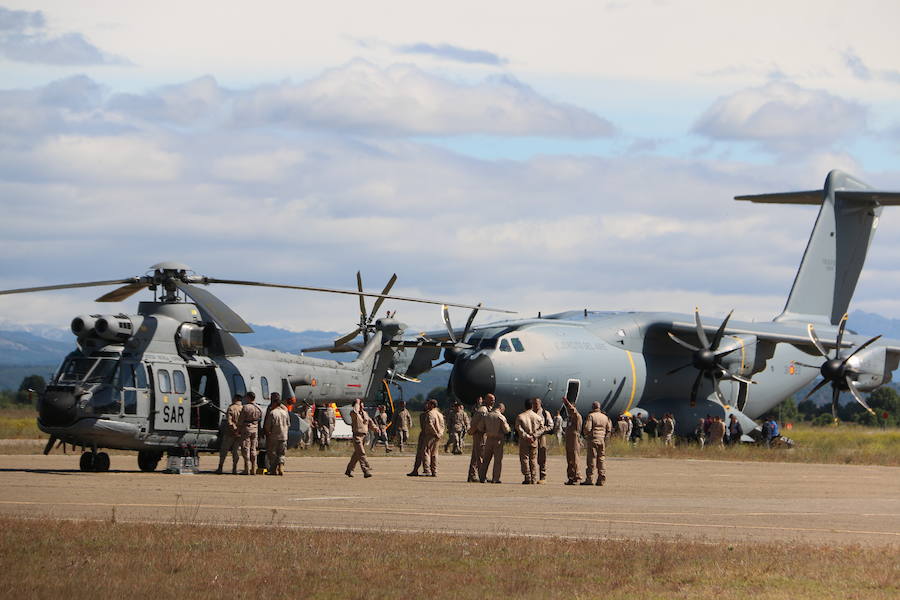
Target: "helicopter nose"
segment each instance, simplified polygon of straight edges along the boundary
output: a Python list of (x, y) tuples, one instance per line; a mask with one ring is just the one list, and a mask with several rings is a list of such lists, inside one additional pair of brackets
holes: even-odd
[(76, 400), (73, 392), (69, 390), (48, 388), (39, 400), (38, 409), (40, 421), (44, 424), (52, 427), (69, 425), (75, 420), (77, 412), (76, 409)]
[(451, 376), (451, 383), (454, 394), (460, 399), (468, 403), (473, 403), (477, 397), (494, 392), (496, 382), (494, 366), (489, 356), (482, 353), (473, 358), (457, 357)]

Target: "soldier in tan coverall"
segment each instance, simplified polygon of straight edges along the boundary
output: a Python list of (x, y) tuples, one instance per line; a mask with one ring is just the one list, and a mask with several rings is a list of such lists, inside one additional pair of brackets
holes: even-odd
[(220, 435), (219, 464), (215, 474), (223, 474), (223, 467), (227, 454), (231, 451), (233, 462), (232, 474), (237, 474), (237, 469), (240, 453), (240, 436), (238, 426), (238, 422), (242, 406), (242, 397), (236, 394), (233, 399), (232, 403), (227, 410), (222, 422)]
[(566, 423), (564, 430), (564, 439), (566, 451), (567, 469), (567, 478), (566, 485), (574, 485), (581, 480), (580, 468), (578, 463), (581, 444), (581, 433), (583, 420), (575, 405), (570, 402), (564, 397), (562, 400), (567, 414)]
[(261, 410), (255, 403), (255, 396), (254, 392), (248, 392), (245, 397), (246, 401), (239, 414), (238, 426), (241, 442), (241, 453), (243, 460), (243, 475), (255, 475), (258, 446), (258, 433), (259, 423), (262, 416)]
[(397, 444), (400, 452), (403, 452), (403, 447), (405, 443), (408, 443), (409, 435), (409, 431), (412, 425), (412, 420), (409, 411), (407, 410), (405, 401), (400, 401), (399, 405), (400, 409), (395, 415), (394, 420), (397, 437)]
[(596, 485), (601, 486), (605, 484), (606, 477), (605, 464), (605, 442), (611, 431), (611, 421), (602, 411), (599, 402), (593, 402), (591, 411), (583, 421), (582, 433), (588, 446), (586, 476), (585, 481), (580, 485), (592, 485), (592, 478), (595, 467), (598, 474)]
[(724, 445), (724, 437), (726, 430), (725, 424), (721, 417), (714, 417), (709, 427), (707, 444), (723, 447)]
[(463, 407), (462, 404), (457, 402), (454, 407), (452, 424), (448, 423), (449, 439), (453, 454), (458, 455), (463, 454), (464, 440), (467, 432), (470, 426), (470, 419)]
[(543, 428), (542, 433), (538, 436), (537, 457), (537, 463), (539, 471), (539, 479), (536, 483), (545, 484), (546, 474), (547, 449), (549, 434), (554, 431), (554, 422), (553, 415), (546, 409), (542, 407), (542, 401), (538, 398), (534, 398), (532, 405), (533, 412), (540, 417), (543, 423)]
[(666, 413), (660, 425), (659, 435), (663, 440), (665, 446), (669, 446), (672, 445), (675, 426), (675, 422), (672, 414)]
[(491, 483), (499, 484), (501, 475), (505, 436), (510, 432), (510, 427), (504, 415), (505, 407), (503, 403), (498, 403), (493, 410), (484, 415), (479, 425), (479, 429), (484, 433), (485, 443), (483, 455), (479, 473), (479, 482), (485, 483), (487, 470), (492, 460), (494, 461)]
[(365, 478), (371, 477), (371, 469), (366, 457), (365, 443), (371, 421), (371, 419), (364, 409), (363, 403), (361, 399), (356, 399), (351, 414), (352, 444), (354, 450), (344, 474), (349, 477), (353, 477), (353, 472), (358, 462)]
[(285, 455), (287, 447), (288, 432), (290, 425), (290, 417), (285, 405), (281, 403), (279, 394), (273, 392), (270, 397), (270, 408), (267, 414), (263, 428), (266, 436), (266, 452), (269, 474), (283, 476), (284, 472)]
[(479, 474), (484, 448), (484, 436), (483, 429), (478, 429), (484, 417), (489, 411), (489, 407), (492, 407), (494, 400), (494, 396), (489, 393), (483, 402), (480, 396), (476, 401), (468, 433), (472, 435), (472, 448), (467, 482), (475, 482), (479, 480)]
[(439, 442), (445, 431), (445, 423), (444, 416), (437, 407), (437, 400), (430, 400), (431, 407), (426, 413), (426, 418), (423, 430), (423, 434), (425, 438), (423, 453), (423, 471), (426, 476), (436, 477), (438, 448)]
[(412, 471), (406, 475), (412, 477), (419, 476), (419, 469), (422, 465), (424, 461), (425, 444), (426, 440), (425, 431), (427, 418), (427, 413), (431, 406), (432, 399), (429, 399), (426, 403), (425, 408), (419, 416), (420, 422), (420, 430), (417, 442), (417, 447), (416, 454)]
[(521, 468), (524, 477), (523, 484), (535, 484), (537, 476), (537, 464), (536, 460), (538, 447), (538, 439), (544, 430), (544, 419), (534, 411), (534, 407), (539, 405), (539, 400), (527, 401), (524, 411), (517, 416), (515, 423), (515, 428), (518, 436), (519, 456)]

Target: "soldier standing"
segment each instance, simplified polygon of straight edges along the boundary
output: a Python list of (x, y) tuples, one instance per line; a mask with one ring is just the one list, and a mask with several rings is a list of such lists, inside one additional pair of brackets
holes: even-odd
[(407, 409), (405, 401), (400, 401), (399, 404), (400, 409), (395, 415), (395, 419), (394, 419), (397, 437), (397, 443), (400, 451), (402, 454), (404, 444), (408, 443), (409, 433), (412, 423), (411, 415)]
[(374, 421), (375, 429), (370, 446), (371, 451), (377, 443), (383, 443), (386, 453), (393, 452), (389, 446), (387, 433), (388, 425), (388, 419), (385, 405), (378, 405), (376, 415)]
[[(417, 446), (413, 469), (407, 476), (419, 476), (418, 469), (422, 466), (425, 459), (424, 455), (425, 451), (426, 436), (425, 434), (426, 424), (428, 417), (427, 413), (431, 405), (431, 400), (428, 400), (425, 405), (424, 410), (419, 414), (420, 426), (420, 430), (417, 442)], [(424, 471), (426, 475), (428, 474), (427, 469)]]
[(270, 397), (270, 409), (267, 414), (263, 429), (266, 436), (267, 457), (269, 474), (283, 476), (284, 472), (285, 455), (287, 447), (288, 432), (290, 425), (290, 417), (285, 405), (281, 403), (279, 394), (273, 392)]
[(708, 431), (708, 444), (723, 447), (724, 445), (724, 437), (726, 430), (725, 424), (721, 417), (715, 416), (710, 423)]
[(665, 446), (670, 446), (673, 442), (673, 436), (675, 428), (675, 424), (674, 419), (671, 413), (666, 413), (659, 425), (659, 437), (661, 437)]
[(351, 413), (351, 420), (353, 453), (349, 461), (344, 474), (349, 477), (353, 477), (353, 472), (358, 462), (365, 478), (371, 477), (371, 469), (366, 457), (365, 442), (369, 429), (371, 419), (365, 411), (362, 400), (357, 398), (354, 403), (354, 407)]
[(463, 452), (465, 436), (470, 426), (470, 419), (462, 404), (457, 402), (455, 406), (454, 417), (452, 428), (448, 423), (448, 429), (450, 429), (450, 439), (452, 443), (452, 453), (460, 456)]
[(515, 428), (518, 436), (519, 456), (523, 478), (523, 484), (536, 484), (537, 468), (536, 460), (538, 448), (538, 439), (544, 431), (544, 421), (534, 409), (537, 405), (538, 409), (540, 400), (526, 401), (525, 410), (517, 416), (515, 423)]
[(438, 446), (439, 442), (445, 431), (445, 422), (444, 417), (438, 409), (436, 399), (429, 400), (430, 408), (426, 412), (425, 426), (423, 430), (423, 434), (425, 438), (423, 453), (423, 471), (426, 476), (436, 477)]
[(484, 433), (485, 443), (483, 455), (479, 473), (479, 482), (485, 483), (487, 470), (492, 460), (494, 461), (491, 483), (499, 484), (502, 470), (502, 465), (505, 437), (510, 431), (510, 427), (504, 415), (505, 407), (503, 403), (499, 403), (481, 419), (479, 429)]
[(457, 402), (453, 402), (447, 410), (445, 417), (445, 422), (448, 433), (449, 433), (448, 438), (444, 446), (444, 453), (447, 453), (450, 449), (454, 441), (455, 421), (457, 416), (456, 411)]
[(599, 402), (593, 402), (591, 411), (583, 421), (582, 433), (586, 440), (588, 447), (586, 473), (585, 481), (580, 485), (592, 485), (592, 478), (595, 467), (598, 474), (596, 485), (601, 486), (605, 484), (606, 477), (605, 464), (605, 442), (611, 430), (611, 423), (609, 419), (602, 411)]
[(467, 482), (474, 482), (478, 481), (484, 446), (484, 436), (483, 429), (479, 429), (484, 416), (488, 413), (488, 407), (484, 405), (489, 402), (492, 406), (494, 397), (489, 393), (485, 402), (481, 397), (477, 398), (469, 428), (469, 432), (472, 436), (472, 448)]
[(240, 437), (241, 453), (243, 460), (243, 475), (256, 475), (256, 468), (258, 433), (259, 423), (262, 416), (261, 410), (255, 403), (255, 395), (252, 391), (245, 395), (246, 402), (241, 409), (238, 422), (238, 428)]
[(232, 474), (237, 474), (237, 468), (240, 452), (240, 438), (238, 422), (242, 407), (242, 395), (236, 394), (223, 419), (220, 430), (219, 464), (215, 474), (222, 474), (224, 462), (228, 453), (231, 451), (233, 462)]
[(333, 407), (329, 404), (323, 404), (316, 412), (317, 427), (320, 447), (320, 450), (325, 450), (326, 447), (330, 447), (330, 443), (335, 424), (335, 412)]
[(546, 409), (542, 407), (542, 402), (539, 398), (535, 398), (532, 403), (532, 410), (541, 420), (543, 424), (542, 431), (538, 436), (537, 457), (537, 463), (539, 471), (539, 479), (537, 483), (541, 484), (545, 483), (546, 476), (547, 449), (549, 436), (554, 430), (554, 420), (552, 414)]
[(578, 464), (581, 441), (580, 439), (583, 419), (577, 410), (576, 406), (564, 397), (562, 400), (567, 414), (566, 425), (564, 431), (567, 465), (567, 478), (566, 485), (574, 485), (582, 479), (580, 473), (580, 468)]

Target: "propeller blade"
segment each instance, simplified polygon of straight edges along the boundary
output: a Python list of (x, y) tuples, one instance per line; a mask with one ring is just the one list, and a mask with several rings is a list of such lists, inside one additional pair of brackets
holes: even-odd
[(464, 341), (469, 332), (480, 307), (481, 307), (482, 303), (478, 303), (477, 307), (471, 311), (466, 323), (461, 339)]
[(804, 367), (809, 368), (819, 369), (821, 368), (820, 364), (819, 366), (793, 361), (795, 365)]
[(853, 396), (855, 400), (867, 410), (870, 414), (875, 415), (875, 413), (869, 406), (855, 387), (853, 380), (849, 377), (846, 377), (846, 383), (848, 388), (850, 392)]
[(442, 305), (442, 315), (444, 323), (447, 329), (450, 340), (455, 343), (458, 342), (454, 334), (450, 319), (448, 307), (447, 305)]
[(363, 292), (363, 287), (362, 283), (361, 274), (358, 270), (356, 274), (357, 284), (357, 288), (360, 293), (358, 297), (361, 317), (361, 322), (365, 323), (367, 316), (364, 297), (362, 294)]
[(671, 370), (666, 373), (666, 375), (671, 375), (689, 367), (693, 366), (692, 363), (688, 363), (681, 366)]
[(872, 338), (856, 348), (844, 361), (845, 364), (854, 356), (862, 350), (876, 341), (883, 336), (879, 335)]
[(391, 277), (381, 293), (381, 297), (377, 299), (369, 316), (368, 321), (370, 324), (377, 314), (380, 308), (397, 279), (396, 273)]
[[(346, 290), (331, 288), (266, 283), (249, 281), (212, 278), (203, 277), (195, 283), (208, 284), (214, 283), (218, 284), (237, 285), (309, 291), (378, 298), (383, 296), (387, 299), (436, 305), (445, 305), (449, 307), (471, 309), (478, 308), (483, 311), (513, 314), (517, 311), (480, 306), (447, 302), (436, 300), (390, 295), (385, 295), (354, 290)], [(110, 284), (130, 282), (132, 280), (106, 282)]]
[(729, 350), (728, 350), (715, 354), (716, 358), (721, 358), (736, 351), (740, 349), (739, 347), (736, 347)]
[(803, 400), (809, 399), (810, 397), (820, 389), (830, 382), (827, 380), (823, 379), (805, 396)]
[(720, 325), (715, 334), (710, 349), (714, 351), (717, 349), (723, 337), (728, 322), (734, 311), (732, 309), (728, 314)]
[(334, 347), (341, 346), (354, 339), (362, 332), (363, 328), (357, 327), (356, 329), (334, 340)]
[(122, 279), (90, 282), (44, 286), (6, 290), (0, 290), (0, 295), (15, 294), (66, 289), (103, 286), (110, 285), (134, 284), (138, 282), (140, 278), (130, 278), (126, 279)]
[(719, 384), (720, 379), (716, 373), (713, 373), (712, 376), (713, 382), (714, 394), (718, 403), (724, 408), (726, 404), (726, 400), (724, 396), (721, 391)]
[(840, 321), (839, 328), (836, 340), (836, 352), (840, 351), (842, 340), (843, 338), (848, 317), (846, 312), (842, 317)]
[(116, 289), (101, 296), (94, 301), (99, 302), (117, 302), (122, 301), (130, 297), (134, 294), (149, 286), (145, 283), (131, 283)]
[(52, 449), (58, 438), (52, 435), (51, 434), (43, 451), (43, 455), (48, 455)]
[(747, 384), (757, 384), (757, 382), (752, 380), (752, 379), (747, 378), (740, 375), (730, 374), (730, 378), (739, 382)]
[(833, 418), (837, 421), (838, 415), (838, 407), (839, 403), (840, 389), (835, 385), (833, 385), (832, 401), (831, 404)]
[(699, 310), (698, 306), (695, 309), (695, 320), (697, 332), (698, 337), (704, 349), (709, 350), (710, 348), (710, 344), (700, 319)]
[(207, 312), (210, 316), (223, 330), (233, 333), (253, 333), (252, 328), (236, 313), (210, 292), (179, 280), (174, 280), (176, 287), (189, 297), (202, 309)]
[(698, 372), (692, 387), (690, 402), (690, 407), (696, 407), (696, 402), (697, 394), (702, 381), (703, 376), (703, 372)]
[(816, 349), (818, 350), (821, 356), (827, 359), (830, 359), (827, 352), (821, 343), (815, 332), (814, 326), (812, 324), (808, 324), (807, 327), (809, 336)]
[(680, 345), (691, 351), (696, 352), (700, 350), (700, 349), (682, 340), (670, 332), (667, 332), (669, 337), (675, 342)]

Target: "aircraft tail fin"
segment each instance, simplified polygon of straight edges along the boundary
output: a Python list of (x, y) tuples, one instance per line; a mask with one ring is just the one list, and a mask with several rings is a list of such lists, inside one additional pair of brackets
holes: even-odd
[(762, 203), (789, 204), (821, 204), (820, 210), (783, 312), (775, 321), (798, 321), (836, 325), (847, 310), (856, 286), (883, 207), (900, 205), (900, 192), (878, 191), (842, 171), (834, 170), (827, 175), (823, 190), (738, 196), (734, 199)]

